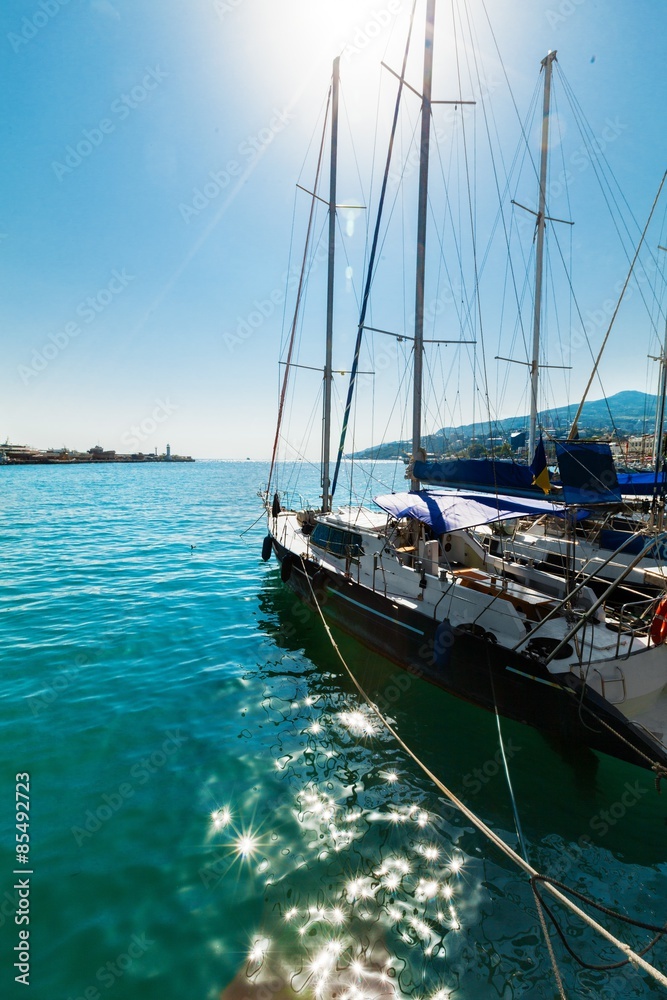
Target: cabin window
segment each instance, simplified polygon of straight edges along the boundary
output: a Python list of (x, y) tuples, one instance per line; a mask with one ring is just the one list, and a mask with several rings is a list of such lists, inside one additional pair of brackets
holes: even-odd
[(312, 532), (311, 539), (312, 544), (336, 556), (358, 558), (363, 552), (361, 535), (325, 524), (319, 522)]

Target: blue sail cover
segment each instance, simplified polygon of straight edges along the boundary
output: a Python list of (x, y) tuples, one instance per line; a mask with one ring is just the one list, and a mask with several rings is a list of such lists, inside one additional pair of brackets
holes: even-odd
[[(473, 527), (492, 522), (526, 516), (538, 517), (546, 514), (561, 517), (573, 516), (564, 506), (543, 500), (520, 500), (516, 497), (455, 492), (421, 491), (415, 492), (402, 492), (375, 497), (375, 503), (394, 518), (411, 517), (431, 527), (437, 535)], [(588, 515), (586, 511), (578, 511), (576, 517), (580, 519)]]
[(665, 490), (666, 482), (666, 477), (664, 472), (659, 473), (656, 481), (656, 476), (655, 472), (632, 472), (630, 473), (617, 473), (617, 477), (622, 493), (626, 495), (645, 496), (651, 496), (656, 488), (660, 494)]
[(435, 462), (424, 462), (418, 461), (414, 463), (414, 476), (422, 482), (444, 487), (454, 487), (468, 489), (487, 489), (493, 492), (500, 490), (507, 494), (544, 496), (543, 490), (533, 484), (533, 473), (527, 465), (520, 465), (514, 462), (481, 458), (483, 459), (457, 459)]
[(567, 504), (580, 505), (578, 504), (622, 503), (621, 491), (609, 444), (600, 442), (556, 441), (556, 451), (564, 499)]

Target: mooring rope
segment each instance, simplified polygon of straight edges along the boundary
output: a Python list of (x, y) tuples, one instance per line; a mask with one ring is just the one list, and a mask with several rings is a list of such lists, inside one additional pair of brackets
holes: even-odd
[(498, 733), (499, 742), (505, 773), (506, 780), (510, 795), (518, 841), (524, 858), (528, 862), (528, 853), (519, 817), (518, 809), (511, 780), (504, 744), (501, 727), (500, 716), (497, 706), (490, 656), (487, 649), (487, 663), (489, 670), (489, 676), (494, 702), (494, 708)]
[(531, 886), (536, 903), (536, 907), (541, 927), (546, 943), (548, 952), (559, 993), (560, 1000), (567, 1000), (559, 969), (543, 911), (542, 901), (537, 892), (536, 886), (531, 883)]
[[(612, 726), (594, 712), (587, 706), (583, 704), (584, 689), (582, 688), (580, 703), (580, 711), (585, 710), (599, 723), (646, 761), (655, 775), (655, 781), (656, 789), (660, 794), (660, 781), (667, 777), (667, 771), (664, 766), (654, 760), (627, 739)], [(664, 747), (664, 743), (642, 726), (650, 736)]]
[[(332, 646), (350, 679), (365, 702), (405, 752), (434, 784), (463, 814), (480, 832), (529, 876), (531, 880), (541, 881), (552, 896), (624, 954), (629, 963), (642, 969), (659, 984), (667, 989), (667, 977), (644, 959), (627, 944), (617, 938), (561, 892), (551, 880), (537, 871), (456, 796), (427, 766), (405, 742), (358, 682), (335, 641), (314, 591), (303, 557), (299, 556), (302, 569), (307, 581), (313, 603), (318, 613)], [(664, 932), (667, 928), (651, 927), (653, 931)], [(637, 924), (631, 918), (623, 917), (626, 922)], [(592, 904), (600, 908), (600, 904)], [(566, 887), (568, 892), (573, 891)]]
[(505, 751), (500, 722), (500, 716), (495, 706), (495, 713), (501, 754), (503, 762), (507, 784), (510, 795), (518, 841), (520, 846), (523, 857), (528, 861), (528, 852), (521, 825), (516, 801), (510, 776), (509, 767)]
[(563, 883), (548, 876), (534, 876), (530, 880), (533, 891), (540, 910), (544, 910), (551, 920), (566, 949), (582, 968), (595, 971), (609, 971), (618, 969), (628, 964), (629, 958), (616, 963), (598, 964), (588, 963), (577, 954), (570, 945), (553, 912), (538, 892), (537, 886), (541, 881), (545, 884), (549, 883), (560, 888), (609, 916), (636, 927), (654, 932), (656, 936), (638, 953), (642, 956), (649, 952), (667, 931), (667, 925), (661, 927), (643, 922), (625, 915), (587, 897)]

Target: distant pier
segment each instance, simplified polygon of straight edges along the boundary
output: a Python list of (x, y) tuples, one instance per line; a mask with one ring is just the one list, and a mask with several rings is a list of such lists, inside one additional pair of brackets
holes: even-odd
[(85, 452), (72, 451), (66, 448), (41, 450), (24, 445), (15, 445), (7, 443), (0, 445), (0, 465), (70, 464), (115, 463), (194, 462), (192, 456), (173, 455), (168, 444), (164, 454), (158, 455), (157, 450), (153, 453), (140, 453), (125, 454), (103, 449), (99, 444)]

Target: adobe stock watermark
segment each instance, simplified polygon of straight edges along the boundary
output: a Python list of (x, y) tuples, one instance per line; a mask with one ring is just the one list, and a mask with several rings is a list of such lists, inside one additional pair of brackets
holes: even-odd
[[(504, 766), (503, 761), (503, 751), (499, 748), (495, 753), (493, 757), (489, 759), (480, 767), (475, 768), (462, 777), (462, 786), (472, 795), (477, 795), (483, 787), (496, 777)], [(519, 746), (514, 746), (511, 737), (505, 746), (505, 756), (508, 761), (523, 749)]]
[[(619, 799), (606, 808), (601, 809), (590, 818), (588, 829), (600, 839), (606, 837), (610, 830), (625, 817), (630, 810), (646, 795), (650, 793), (650, 788), (642, 785), (637, 781), (633, 784), (626, 782), (622, 793)], [(580, 836), (575, 844), (568, 845), (558, 844), (558, 856), (554, 865), (549, 867), (548, 873), (551, 877), (563, 880), (567, 874), (572, 868), (581, 864), (583, 851), (596, 845), (590, 834), (585, 833)]]
[(146, 71), (141, 81), (112, 101), (109, 112), (112, 117), (104, 117), (92, 128), (84, 128), (79, 139), (65, 147), (61, 159), (52, 161), (51, 167), (60, 183), (65, 176), (71, 174), (101, 146), (108, 136), (116, 132), (117, 125), (127, 119), (158, 87), (168, 75), (158, 66)]
[(205, 889), (209, 889), (216, 886), (221, 882), (228, 872), (230, 867), (230, 858), (229, 853), (220, 853), (215, 856), (198, 870), (198, 874)]
[[(98, 968), (95, 975), (95, 980), (106, 990), (111, 989), (125, 974), (135, 961), (143, 957), (155, 943), (147, 938), (146, 933), (133, 935), (126, 949), (114, 958)], [(91, 984), (81, 993), (76, 996), (69, 996), (66, 1000), (101, 1000), (102, 994), (97, 986)]]
[[(404, 335), (397, 334), (391, 337), (382, 336), (381, 347), (374, 352), (373, 359), (373, 373), (363, 373), (357, 376), (357, 387), (362, 388), (370, 387), (375, 376), (397, 363), (401, 355), (400, 344), (412, 344), (412, 333), (407, 331)], [(424, 324), (425, 328), (434, 326), (436, 318), (443, 314), (446, 308), (461, 300), (464, 293), (463, 285), (458, 281), (453, 284), (443, 287), (439, 296), (426, 303), (424, 307)]]
[(68, 322), (56, 332), (48, 334), (47, 340), (40, 349), (32, 348), (32, 358), (28, 364), (18, 366), (17, 371), (24, 385), (28, 385), (30, 381), (46, 369), (83, 331), (84, 326), (90, 326), (127, 287), (135, 279), (135, 275), (128, 274), (125, 268), (112, 270), (110, 279), (106, 285), (81, 301), (74, 310), (76, 318)]
[(180, 409), (168, 399), (163, 400), (157, 397), (154, 407), (149, 415), (144, 418), (137, 424), (132, 426), (121, 435), (122, 442), (129, 447), (136, 448), (143, 444), (153, 436), (161, 425), (165, 423), (173, 413)]
[(227, 14), (231, 13), (240, 7), (245, 0), (215, 0), (214, 5), (215, 10), (218, 17), (223, 20)]
[(41, 32), (70, 0), (40, 0), (31, 14), (23, 17), (19, 31), (8, 33), (7, 40), (16, 54)]
[[(474, 105), (468, 104), (462, 104), (448, 107), (444, 112), (432, 125), (432, 140), (437, 146), (451, 142), (454, 131), (463, 127), (465, 123), (474, 113)], [(389, 182), (393, 187), (397, 187), (415, 174), (419, 167), (420, 159), (420, 149), (418, 143), (412, 145), (409, 152), (400, 168), (391, 168), (388, 175)], [(500, 87), (500, 80), (492, 78), (480, 80), (478, 89), (471, 95), (470, 100), (479, 103), (490, 97)]]
[(597, 983), (595, 989), (598, 1000), (626, 1000), (635, 993), (636, 985), (637, 971), (633, 968), (631, 963), (624, 967), (608, 972), (609, 982), (605, 984)]
[(5, 891), (0, 902), (0, 928), (2, 928), (7, 920), (13, 924), (19, 905), (19, 894), (17, 888), (13, 893), (9, 891)]
[(69, 688), (72, 681), (80, 671), (81, 667), (89, 663), (88, 656), (79, 653), (75, 658), (73, 667), (67, 667), (53, 675), (49, 682), (33, 695), (27, 696), (27, 701), (33, 716), (37, 716), (56, 702), (62, 693)]
[(575, 179), (577, 174), (585, 172), (590, 166), (595, 164), (596, 154), (602, 155), (629, 127), (617, 117), (613, 119), (606, 117), (604, 125), (596, 136), (587, 143), (583, 143), (569, 155), (564, 167), (557, 176), (549, 181), (547, 192), (548, 201), (552, 203), (564, 193)]
[(242, 159), (230, 159), (224, 167), (216, 171), (210, 171), (207, 178), (201, 186), (193, 189), (190, 203), (180, 202), (179, 211), (184, 222), (188, 225), (194, 217), (196, 218), (231, 185), (233, 180), (240, 177), (263, 153), (279, 134), (295, 119), (295, 115), (286, 109), (280, 110), (274, 109), (273, 115), (266, 127), (261, 128), (257, 133), (246, 136), (238, 146), (237, 153)]
[[(223, 333), (223, 341), (229, 352), (234, 353), (235, 349), (248, 341), (274, 312), (285, 303), (286, 295), (298, 287), (300, 276), (300, 267), (294, 265), (281, 276), (281, 283), (275, 287), (261, 299), (256, 299), (252, 304), (253, 308), (244, 316), (237, 316), (234, 333), (227, 331)], [(309, 275), (313, 274), (322, 263), (327, 260), (328, 250), (326, 243), (322, 240), (318, 245), (310, 260)]]
[(402, 0), (389, 0), (385, 8), (375, 11), (368, 20), (356, 26), (350, 42), (343, 47), (341, 59), (345, 62), (349, 62), (363, 51), (389, 27), (402, 8)]
[(137, 786), (144, 786), (190, 738), (182, 735), (180, 729), (174, 733), (170, 729), (159, 749), (130, 768), (129, 777), (134, 780), (122, 782), (115, 791), (102, 794), (101, 801), (94, 810), (88, 809), (85, 814), (82, 825), (71, 826), (71, 831), (76, 843), (80, 847), (97, 832), (123, 807), (126, 802), (136, 794)]
[(587, 0), (562, 0), (556, 9), (551, 8), (544, 13), (551, 28), (568, 20), (586, 1)]
[(640, 785), (638, 780), (632, 785), (627, 781), (624, 786), (624, 790), (619, 800), (615, 802), (607, 809), (602, 809), (591, 818), (589, 825), (591, 830), (601, 837), (605, 837), (609, 830), (624, 818), (630, 809), (639, 802), (641, 798), (649, 793), (649, 789)]
[[(589, 344), (591, 338), (596, 334), (607, 330), (618, 304), (618, 298), (623, 290), (626, 279), (622, 278), (617, 280), (612, 288), (613, 297), (607, 298), (595, 308), (586, 310), (581, 317), (582, 326), (572, 331), (569, 345), (561, 341), (560, 346), (561, 359), (564, 364), (569, 364), (576, 352)], [(636, 272), (629, 282), (625, 290), (623, 300), (626, 304), (636, 294), (641, 294), (642, 286), (650, 282), (657, 269), (657, 261), (653, 258), (649, 258), (644, 267)]]

